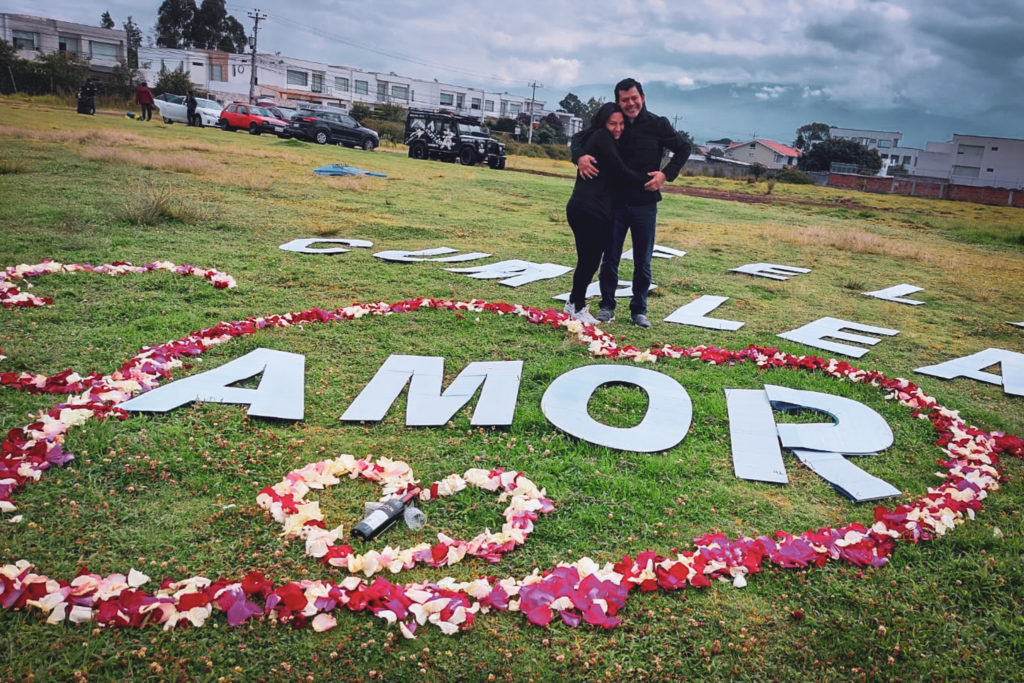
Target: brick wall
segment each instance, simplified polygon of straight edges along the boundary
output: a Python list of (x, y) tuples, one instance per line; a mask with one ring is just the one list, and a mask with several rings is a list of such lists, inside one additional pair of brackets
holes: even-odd
[(829, 173), (827, 186), (879, 193), (898, 194), (931, 198), (941, 198), (957, 201), (964, 201), (994, 205), (1024, 208), (1024, 191), (999, 188), (966, 186), (927, 179), (916, 179), (912, 176), (884, 177), (849, 174)]

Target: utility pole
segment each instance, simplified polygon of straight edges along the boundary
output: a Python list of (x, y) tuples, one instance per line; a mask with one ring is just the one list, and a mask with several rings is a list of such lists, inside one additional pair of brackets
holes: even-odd
[(251, 57), (251, 70), (250, 79), (249, 98), (248, 100), (251, 105), (254, 100), (255, 87), (257, 82), (256, 73), (256, 61), (257, 47), (258, 25), (261, 19), (266, 19), (268, 15), (261, 13), (257, 7), (253, 12), (249, 12), (247, 16), (254, 20), (254, 28), (252, 37), (250, 42), (252, 50)]
[(535, 80), (532, 84), (528, 84), (532, 89), (530, 104), (529, 116), (528, 139), (528, 144), (532, 144), (533, 123), (535, 96), (535, 92), (538, 87), (543, 88), (543, 84), (538, 84)]

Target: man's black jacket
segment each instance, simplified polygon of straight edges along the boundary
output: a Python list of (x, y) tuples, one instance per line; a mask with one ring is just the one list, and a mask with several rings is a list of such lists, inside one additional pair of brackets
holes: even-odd
[[(660, 170), (665, 174), (667, 182), (675, 179), (690, 155), (691, 147), (686, 138), (675, 131), (667, 118), (654, 115), (644, 106), (634, 121), (626, 125), (619, 147), (623, 162), (632, 169), (645, 175), (649, 172)], [(645, 190), (641, 187), (627, 187), (622, 189), (619, 200), (627, 204), (640, 205), (661, 201), (661, 193)], [(583, 153), (583, 134), (575, 134), (570, 142), (573, 164)], [(663, 154), (666, 149), (673, 152), (673, 158), (661, 169)]]

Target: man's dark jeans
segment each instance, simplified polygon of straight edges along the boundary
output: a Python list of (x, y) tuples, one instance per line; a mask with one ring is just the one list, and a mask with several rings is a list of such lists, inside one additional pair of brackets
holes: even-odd
[(601, 295), (600, 308), (605, 309), (614, 309), (616, 304), (614, 295), (618, 284), (619, 264), (627, 231), (631, 234), (633, 249), (633, 266), (632, 289), (633, 294), (630, 304), (630, 315), (647, 314), (648, 291), (652, 281), (651, 262), (654, 246), (658, 203), (653, 202), (649, 204), (637, 205), (618, 204), (615, 209), (611, 241), (602, 261), (599, 278)]

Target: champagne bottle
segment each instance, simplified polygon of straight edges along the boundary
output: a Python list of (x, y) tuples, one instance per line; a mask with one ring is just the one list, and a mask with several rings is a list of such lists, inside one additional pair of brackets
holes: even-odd
[(353, 537), (363, 541), (370, 541), (392, 526), (402, 515), (407, 505), (417, 497), (421, 491), (421, 487), (411, 487), (405, 494), (391, 498), (383, 502), (379, 508), (366, 515), (361, 522), (352, 529), (351, 533)]

